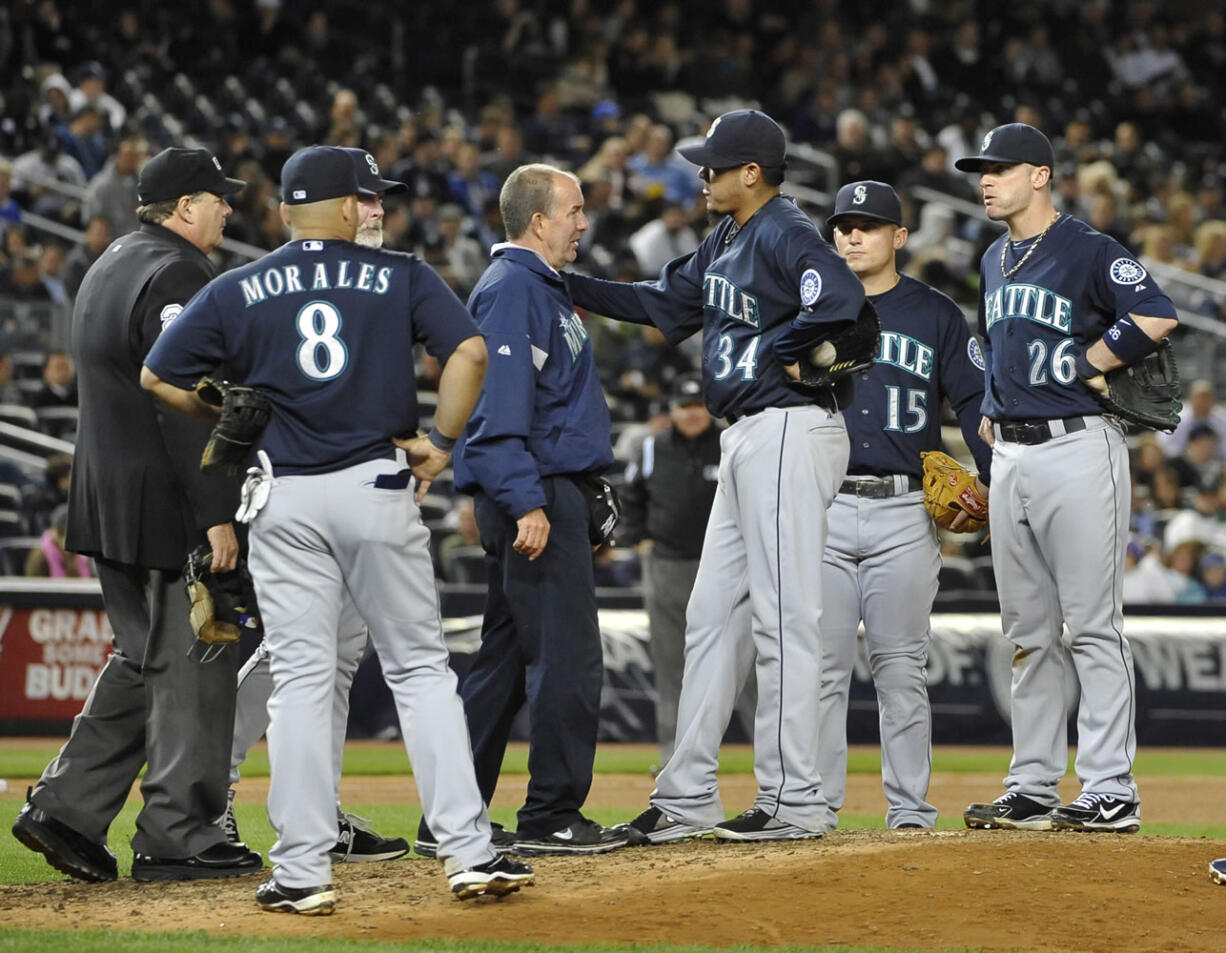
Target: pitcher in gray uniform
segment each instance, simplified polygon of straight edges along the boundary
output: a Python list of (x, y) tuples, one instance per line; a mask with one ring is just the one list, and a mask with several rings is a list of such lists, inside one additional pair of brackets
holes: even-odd
[[(703, 143), (680, 151), (699, 168), (709, 210), (722, 217), (697, 251), (666, 264), (657, 280), (625, 284), (571, 274), (567, 278), (575, 303), (614, 318), (656, 325), (674, 344), (702, 329), (704, 394), (711, 413), (732, 423), (722, 434), (718, 483), (686, 618), (685, 657), (674, 754), (657, 776), (650, 807), (629, 824), (652, 844), (710, 833), (728, 840), (774, 840), (823, 836), (828, 812), (818, 771), (817, 742), (822, 553), (825, 545), (827, 510), (847, 470), (848, 442), (841, 409), (850, 398), (849, 380), (815, 398), (792, 388), (800, 357), (855, 320), (865, 299), (863, 286), (793, 202), (779, 193), (786, 166), (786, 138), (777, 123), (757, 110), (735, 110), (717, 118)], [(717, 753), (737, 696), (755, 659), (758, 691), (754, 738), (755, 773), (759, 788), (752, 807), (727, 821), (717, 787)]]
[[(879, 712), (883, 784), (888, 804), (886, 823), (891, 828), (935, 826), (937, 811), (926, 799), (931, 767), (931, 713), (926, 684), (926, 661), (931, 640), (930, 619), (940, 569), (939, 540), (923, 503), (921, 452), (941, 448), (941, 402), (948, 397), (980, 471), (979, 493), (986, 498), (991, 452), (977, 433), (983, 388), (983, 359), (960, 308), (945, 295), (895, 270), (895, 255), (907, 241), (900, 200), (889, 184), (864, 180), (841, 187), (830, 219), (836, 247), (862, 282), (882, 324), (881, 347), (872, 367), (857, 375), (854, 401), (845, 413), (852, 448), (847, 476), (829, 512), (830, 529), (823, 564), (822, 668), (819, 754), (823, 787), (833, 813), (843, 807), (846, 783), (848, 697), (862, 619)], [(952, 529), (967, 522), (962, 513)]]
[[(978, 330), (985, 343), (986, 379), (980, 433), (993, 448), (990, 532), (1004, 633), (1014, 646), (1011, 706), (1014, 752), (1004, 795), (991, 803), (972, 803), (963, 814), (968, 827), (1132, 831), (1140, 829), (1140, 800), (1133, 772), (1135, 752), (1135, 683), (1130, 650), (1123, 633), (1122, 586), (1131, 497), (1128, 451), (1120, 423), (1104, 415), (1092, 391), (1104, 387), (1102, 373), (1145, 358), (1178, 324), (1175, 307), (1151, 275), (1117, 241), (1054, 209), (1051, 196), (1053, 148), (1042, 132), (1024, 123), (997, 126), (984, 137), (979, 155), (958, 159), (958, 169), (979, 173), (987, 217), (1009, 227), (982, 257)], [(1072, 803), (1061, 806), (1057, 786), (1068, 765), (1064, 680), (1067, 657), (1061, 640), (1064, 627), (1080, 687), (1076, 771), (1082, 791)]]

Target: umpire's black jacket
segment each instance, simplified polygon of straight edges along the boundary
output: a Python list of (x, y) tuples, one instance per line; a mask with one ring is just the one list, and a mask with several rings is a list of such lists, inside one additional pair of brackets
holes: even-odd
[(89, 269), (77, 295), (72, 322), (72, 344), (79, 389), (78, 435), (70, 489), (66, 548), (71, 551), (149, 569), (180, 570), (188, 551), (206, 540), (206, 528), (231, 521), (238, 502), (238, 480), (199, 472), (199, 461), (211, 427), (162, 407), (139, 383), (141, 366), (156, 337), (193, 295), (215, 275), (211, 261), (191, 243), (162, 225), (143, 224), (139, 230), (116, 239)]
[(653, 555), (674, 559), (698, 559), (715, 493), (720, 459), (720, 428), (713, 424), (691, 441), (672, 426), (666, 431), (646, 438), (635, 458), (627, 467), (625, 484), (620, 493), (623, 509), (618, 540), (630, 546), (645, 538), (653, 540)]

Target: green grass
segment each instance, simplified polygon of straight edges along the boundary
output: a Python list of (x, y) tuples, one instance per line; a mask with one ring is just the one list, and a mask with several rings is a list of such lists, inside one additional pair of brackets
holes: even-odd
[[(387, 942), (312, 938), (216, 937), (202, 933), (146, 934), (103, 931), (32, 931), (0, 929), (0, 953), (95, 953), (119, 949), (126, 953), (315, 953), (478, 953), (533, 953), (542, 949), (540, 943), (438, 940), (426, 939), (408, 942)], [(567, 953), (626, 953), (629, 949), (641, 953), (761, 953), (763, 947), (743, 945), (714, 947), (706, 946), (582, 944), (546, 948)], [(792, 947), (771, 947), (772, 953), (917, 953), (909, 948), (881, 947)], [(943, 953), (984, 953), (983, 949), (951, 948)]]

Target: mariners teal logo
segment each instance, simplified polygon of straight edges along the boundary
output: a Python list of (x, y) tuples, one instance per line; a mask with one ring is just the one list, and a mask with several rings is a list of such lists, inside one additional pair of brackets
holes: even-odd
[(706, 273), (703, 280), (704, 307), (713, 309), (731, 318), (756, 328), (760, 327), (759, 303), (755, 296), (738, 288), (729, 278), (716, 273)]
[(933, 348), (910, 336), (902, 333), (883, 330), (880, 336), (879, 350), (875, 363), (897, 367), (925, 381), (930, 381), (934, 366), (935, 353)]
[(990, 329), (998, 321), (1017, 318), (1029, 320), (1055, 329), (1067, 335), (1071, 333), (1073, 306), (1070, 300), (1040, 286), (1022, 283), (1006, 284), (984, 296), (984, 311), (986, 327)]
[(859, 185), (855, 187), (853, 195), (853, 204), (859, 205), (864, 203), (867, 198), (867, 187), (864, 185)]
[(379, 169), (376, 161), (370, 153), (365, 153), (365, 160), (372, 174), (378, 177), (379, 173)]
[(989, 149), (991, 141), (994, 135), (995, 130), (991, 130), (983, 138), (981, 146), (981, 153), (987, 153)]
[(589, 337), (577, 313), (562, 311), (559, 314), (561, 331), (569, 352), (573, 360), (578, 356)]
[(1148, 272), (1136, 261), (1129, 258), (1119, 258), (1112, 262), (1109, 271), (1110, 278), (1115, 283), (1126, 286), (1138, 284), (1146, 278)]
[(822, 288), (822, 280), (819, 272), (815, 269), (809, 268), (802, 274), (800, 285), (800, 299), (803, 307), (811, 307), (819, 298)]
[(967, 349), (967, 353), (968, 357), (974, 366), (981, 370), (985, 370), (985, 361), (983, 353), (978, 341), (973, 337), (968, 340)]

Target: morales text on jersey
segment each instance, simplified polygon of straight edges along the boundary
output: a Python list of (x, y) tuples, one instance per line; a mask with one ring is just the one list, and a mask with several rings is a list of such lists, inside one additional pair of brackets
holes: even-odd
[(338, 289), (348, 289), (384, 295), (388, 290), (393, 270), (391, 266), (378, 267), (366, 262), (353, 263), (346, 258), (315, 262), (313, 266), (286, 265), (274, 267), (250, 275), (239, 282), (246, 308), (269, 299), (296, 293), (308, 293)]

